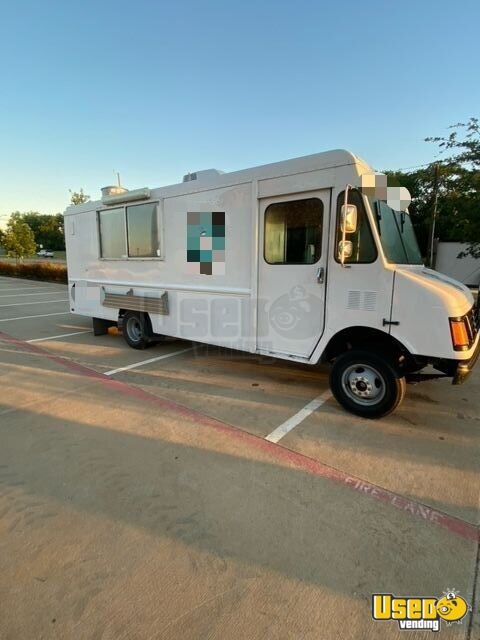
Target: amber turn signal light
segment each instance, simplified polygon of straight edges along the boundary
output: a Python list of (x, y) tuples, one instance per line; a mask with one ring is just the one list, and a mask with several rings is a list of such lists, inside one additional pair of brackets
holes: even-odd
[(469, 347), (469, 338), (467, 330), (465, 323), (463, 319), (450, 319), (450, 326), (452, 338), (453, 345), (455, 350), (463, 350)]

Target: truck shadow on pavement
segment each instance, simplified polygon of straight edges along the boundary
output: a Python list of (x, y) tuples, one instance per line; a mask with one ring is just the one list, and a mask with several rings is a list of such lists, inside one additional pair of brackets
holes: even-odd
[[(451, 583), (464, 594), (471, 590), (477, 544), (341, 485), (294, 468), (274, 454), (274, 445), (268, 452), (195, 420), (195, 416), (150, 404), (132, 395), (122, 394), (122, 387), (62, 369), (58, 362), (24, 352), (2, 352), (4, 373), (0, 414), (0, 509), (1, 525), (0, 586), (5, 595), (2, 606), (8, 613), (2, 629), (15, 629), (20, 615), (23, 624), (32, 624), (22, 636), (38, 635), (38, 612), (58, 610), (75, 624), (91, 625), (107, 608), (117, 606), (116, 624), (139, 617), (152, 623), (149, 633), (135, 637), (168, 637), (158, 631), (165, 625), (173, 637), (187, 637), (184, 626), (199, 606), (207, 613), (204, 624), (210, 625), (227, 597), (230, 616), (246, 601), (242, 616), (246, 621), (265, 612), (271, 637), (283, 637), (281, 628), (297, 610), (296, 635), (304, 638), (335, 621), (335, 631), (322, 637), (347, 637), (352, 611), (359, 613), (358, 637), (387, 637), (381, 624), (372, 630), (369, 601), (373, 592), (437, 595)], [(206, 637), (209, 633), (197, 630), (188, 637)], [(445, 501), (437, 506), (446, 512), (452, 506)], [(115, 624), (109, 619), (98, 624)]]
[[(399, 588), (407, 588), (415, 574), (432, 572), (432, 559), (439, 567), (444, 563), (431, 552), (432, 537), (440, 536), (445, 552), (451, 544), (451, 558), (455, 557), (459, 541), (450, 535), (328, 481), (272, 462), (249, 457), (249, 452), (234, 450), (238, 447), (213, 436), (210, 451), (204, 434), (186, 433), (184, 425), (180, 427), (182, 442), (169, 441), (172, 435), (158, 433), (153, 426), (149, 438), (108, 427), (22, 410), (1, 420), (0, 484), (4, 517), (12, 509), (16, 516), (7, 526), (8, 536), (42, 525), (21, 504), (33, 496), (47, 500), (50, 510), (57, 511), (60, 525), (64, 506), (86, 519), (90, 516), (108, 518), (113, 536), (117, 527), (128, 525), (163, 538), (171, 538), (223, 558), (234, 558), (253, 568), (264, 567), (295, 579), (324, 585), (353, 595), (362, 591), (365, 570), (379, 576), (379, 588), (394, 584)], [(402, 564), (402, 577), (395, 562), (385, 563), (385, 556), (397, 557), (395, 551), (407, 541), (418, 560), (410, 569)]]

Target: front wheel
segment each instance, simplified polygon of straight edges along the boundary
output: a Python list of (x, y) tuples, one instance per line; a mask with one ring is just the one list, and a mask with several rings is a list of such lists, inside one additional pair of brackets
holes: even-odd
[(330, 385), (332, 392), (339, 404), (352, 413), (367, 418), (377, 418), (387, 415), (395, 410), (403, 399), (406, 389), (405, 377), (395, 370), (390, 361), (383, 357), (367, 351), (352, 350), (343, 354), (336, 359), (332, 367), (330, 377)]

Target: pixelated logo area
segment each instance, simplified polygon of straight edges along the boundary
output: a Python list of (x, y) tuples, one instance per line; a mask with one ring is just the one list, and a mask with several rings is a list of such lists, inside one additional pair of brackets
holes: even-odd
[(360, 176), (360, 188), (361, 192), (369, 197), (381, 200), (387, 200), (387, 176), (383, 174), (377, 174), (371, 173)]
[(225, 275), (225, 212), (187, 212), (187, 274), (215, 275)]
[(315, 296), (307, 293), (303, 287), (299, 286), (295, 286), (287, 293), (278, 298), (272, 303), (268, 312), (269, 320), (270, 324), (279, 336), (300, 340), (312, 337), (312, 327), (316, 325), (312, 321), (312, 315), (320, 319), (322, 312), (322, 307), (321, 300)]
[(388, 206), (397, 211), (405, 211), (411, 203), (411, 197), (409, 191), (405, 187), (399, 186), (389, 186), (387, 176), (383, 174), (378, 174), (370, 173), (359, 176), (360, 190), (364, 195), (374, 199), (386, 201)]
[(397, 597), (391, 594), (372, 594), (372, 617), (374, 621), (390, 621), (397, 622), (399, 629), (404, 631), (421, 629), (439, 632), (442, 620), (448, 625), (461, 624), (471, 608), (467, 601), (454, 589), (447, 589), (440, 598), (432, 597)]

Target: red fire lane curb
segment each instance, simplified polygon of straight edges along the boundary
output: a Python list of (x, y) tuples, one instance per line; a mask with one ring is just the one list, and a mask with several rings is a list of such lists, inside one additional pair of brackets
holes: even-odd
[(43, 355), (50, 360), (77, 374), (94, 379), (110, 389), (157, 406), (193, 420), (197, 423), (233, 437), (297, 468), (310, 474), (330, 480), (397, 509), (413, 517), (418, 518), (447, 530), (462, 538), (478, 542), (480, 538), (480, 528), (468, 522), (433, 508), (427, 505), (407, 498), (330, 466), (307, 456), (266, 440), (260, 437), (172, 401), (160, 398), (140, 388), (112, 378), (78, 363), (52, 354), (38, 346), (13, 337), (0, 331), (0, 340), (16, 346), (24, 351)]

